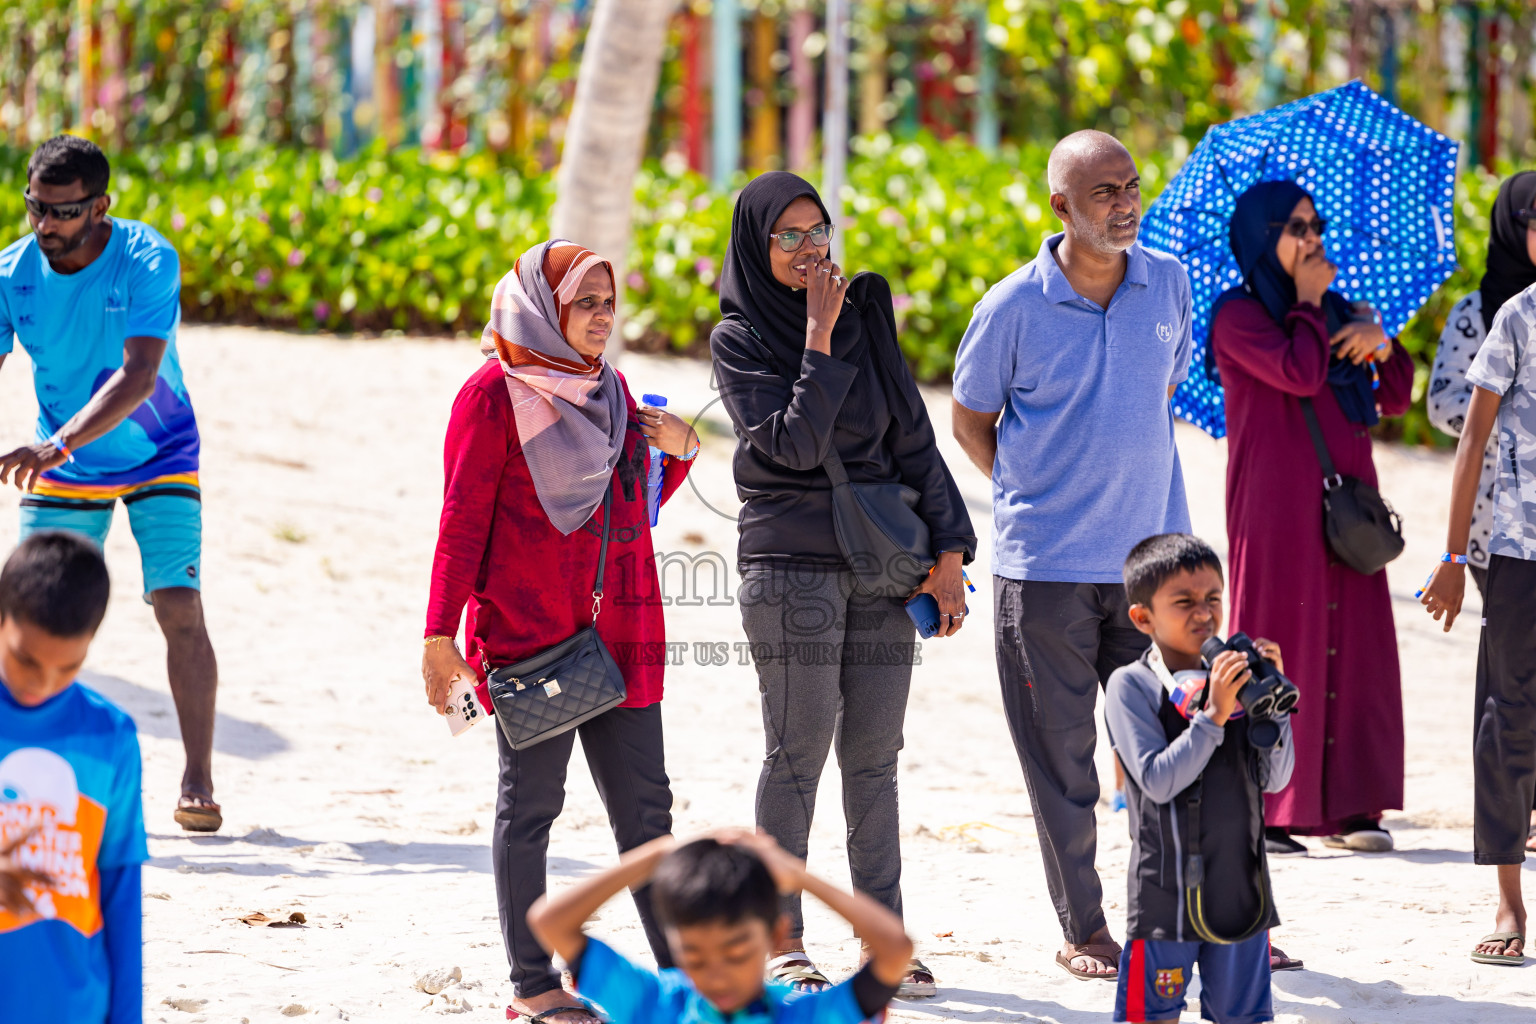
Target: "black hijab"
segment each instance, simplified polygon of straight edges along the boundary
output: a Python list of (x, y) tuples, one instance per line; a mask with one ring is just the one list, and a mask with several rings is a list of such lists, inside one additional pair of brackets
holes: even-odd
[[(1243, 284), (1220, 294), (1212, 308), (1211, 323), (1228, 300), (1244, 296), (1257, 299), (1279, 325), (1298, 300), (1294, 280), (1281, 264), (1275, 248), (1295, 206), (1311, 194), (1293, 181), (1267, 181), (1252, 185), (1238, 197), (1229, 227), (1229, 242), (1243, 276)], [(1378, 421), (1370, 369), (1333, 355), (1329, 362), (1328, 382), (1346, 418), (1370, 426)], [(1322, 304), (1330, 337), (1351, 319), (1349, 304), (1340, 293), (1330, 290), (1324, 295)], [(1208, 369), (1214, 369), (1214, 360), (1208, 357)]]
[(1501, 184), (1491, 211), (1489, 245), (1484, 273), (1479, 286), (1485, 330), (1490, 329), (1495, 316), (1504, 303), (1536, 282), (1536, 264), (1532, 264), (1527, 246), (1527, 225), (1519, 216), (1520, 211), (1536, 208), (1536, 172), (1526, 171), (1513, 175)]
[[(774, 224), (792, 202), (801, 197), (812, 199), (828, 224), (832, 221), (814, 186), (796, 175), (776, 170), (753, 178), (737, 197), (721, 278), (720, 297), (722, 314), (741, 318), (750, 324), (784, 377), (797, 380), (804, 351), (808, 313), (806, 291), (781, 284), (773, 275), (769, 252)], [(892, 413), (907, 430), (913, 427), (922, 401), (898, 344), (888, 284), (876, 274), (864, 271), (851, 279), (844, 306), (832, 330), (831, 356), (860, 367), (870, 366), (876, 373)]]

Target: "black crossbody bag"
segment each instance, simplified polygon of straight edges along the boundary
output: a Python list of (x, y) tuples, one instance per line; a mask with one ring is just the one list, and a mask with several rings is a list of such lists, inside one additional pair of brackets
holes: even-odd
[(593, 596), (593, 625), (583, 628), (565, 640), (526, 659), (488, 673), (488, 687), (498, 724), (512, 749), (523, 750), (568, 731), (622, 703), (628, 695), (623, 675), (595, 628), (601, 604), (609, 539), (612, 492), (611, 485), (603, 501), (602, 536)]
[(1342, 562), (1363, 575), (1374, 575), (1402, 553), (1404, 546), (1401, 518), (1376, 489), (1356, 477), (1344, 477), (1337, 473), (1329, 452), (1311, 398), (1303, 397), (1300, 402), (1323, 473), (1325, 534), (1332, 550)]
[(905, 598), (924, 580), (934, 565), (929, 525), (914, 511), (920, 496), (917, 491), (901, 483), (850, 482), (839, 454), (830, 446), (822, 465), (832, 483), (832, 508), (835, 537), (861, 591), (874, 596)]

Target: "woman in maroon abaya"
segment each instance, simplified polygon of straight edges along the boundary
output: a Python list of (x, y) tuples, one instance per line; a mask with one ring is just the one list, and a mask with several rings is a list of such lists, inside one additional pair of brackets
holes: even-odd
[(1219, 296), (1213, 311), (1212, 352), (1225, 390), (1229, 445), (1226, 491), (1232, 602), (1231, 628), (1276, 640), (1302, 696), (1293, 723), (1297, 762), (1289, 787), (1266, 798), (1266, 843), (1271, 856), (1307, 852), (1293, 835), (1322, 835), (1324, 846), (1362, 851), (1391, 850), (1392, 837), (1380, 824), (1382, 810), (1402, 807), (1404, 768), (1402, 707), (1398, 653), (1386, 573), (1363, 576), (1338, 560), (1325, 540), (1322, 515), (1323, 475), (1303, 412), (1302, 400), (1310, 397), (1337, 472), (1377, 486), (1369, 429), (1381, 415), (1400, 415), (1410, 405), (1413, 370), (1410, 354), (1382, 332), (1373, 312), (1328, 289), (1338, 271), (1322, 251), (1324, 225), (1308, 192), (1290, 181), (1256, 184), (1239, 198), (1229, 234), (1245, 283)]

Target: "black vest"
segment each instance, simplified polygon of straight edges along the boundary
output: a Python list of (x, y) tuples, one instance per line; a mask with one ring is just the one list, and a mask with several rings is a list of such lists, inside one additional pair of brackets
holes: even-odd
[[(1199, 941), (1185, 898), (1186, 873), (1191, 853), (1199, 852), (1203, 863), (1202, 905), (1206, 924), (1223, 938), (1235, 938), (1247, 932), (1259, 917), (1268, 868), (1262, 858), (1263, 804), (1257, 753), (1247, 740), (1247, 720), (1241, 718), (1227, 722), (1223, 743), (1215, 749), (1199, 781), (1162, 806), (1147, 798), (1127, 772), (1125, 783), (1132, 842), (1129, 876), (1128, 939)], [(1170, 743), (1190, 726), (1165, 694), (1158, 715)], [(1190, 798), (1199, 793), (1199, 851), (1191, 850)], [(1280, 923), (1271, 900), (1267, 903), (1264, 928), (1273, 928)]]

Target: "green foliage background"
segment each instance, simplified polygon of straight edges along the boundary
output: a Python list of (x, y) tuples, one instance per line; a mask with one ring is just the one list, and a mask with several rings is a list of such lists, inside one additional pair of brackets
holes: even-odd
[[(185, 319), (339, 331), (402, 331), (479, 335), (495, 284), (521, 252), (544, 238), (554, 191), (553, 175), (512, 171), (487, 154), (459, 156), (377, 148), (345, 161), (321, 151), (200, 141), (116, 155), (111, 192), (115, 214), (146, 221), (168, 236), (182, 256)], [(975, 302), (991, 286), (1034, 256), (1044, 235), (1057, 229), (1044, 184), (1047, 147), (1006, 147), (994, 157), (956, 139), (944, 144), (923, 136), (905, 143), (879, 136), (857, 140), (849, 171), (846, 263), (852, 270), (873, 269), (891, 280), (906, 353), (922, 380), (945, 380)], [(717, 279), (729, 231), (732, 197), (711, 191), (706, 180), (668, 164), (651, 163), (637, 181), (634, 242), (626, 291), (626, 338), (637, 347), (700, 351), (718, 315)], [(1445, 443), (1427, 424), (1421, 399), (1440, 330), (1454, 300), (1477, 285), (1497, 177), (1471, 170), (1460, 181), (1457, 212), (1458, 270), (1402, 333), (1403, 342), (1421, 363), (1415, 410), (1391, 428), (1410, 441)], [(28, 230), (21, 198), (27, 153), (0, 148), (0, 240), (22, 237)], [(1141, 160), (1148, 204), (1177, 167), (1173, 155), (1152, 153)]]

